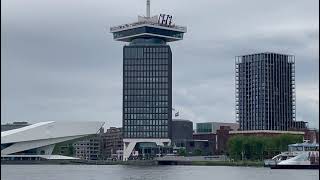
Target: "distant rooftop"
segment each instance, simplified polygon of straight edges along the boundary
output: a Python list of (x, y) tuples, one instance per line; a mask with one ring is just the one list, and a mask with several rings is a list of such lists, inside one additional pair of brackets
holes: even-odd
[(228, 126), (233, 130), (238, 130), (239, 126), (239, 124), (235, 122), (230, 123), (226, 122), (202, 122), (200, 123), (196, 123), (196, 133), (199, 134), (206, 133), (204, 134), (211, 133), (215, 133), (223, 126)]
[(261, 133), (272, 134), (299, 134), (304, 135), (304, 132), (298, 131), (287, 131), (271, 130), (248, 130), (246, 131), (231, 131), (228, 133), (233, 134), (257, 134)]
[(193, 122), (191, 120), (183, 119), (172, 119), (172, 121), (184, 121)]
[(294, 55), (282, 53), (274, 52), (265, 51), (267, 52), (262, 52), (250, 53), (237, 56), (236, 57), (248, 56), (257, 55), (264, 54), (268, 54), (283, 55), (290, 56), (294, 56)]

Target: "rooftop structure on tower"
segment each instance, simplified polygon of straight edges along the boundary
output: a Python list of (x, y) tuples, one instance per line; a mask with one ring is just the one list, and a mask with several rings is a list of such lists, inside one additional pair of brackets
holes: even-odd
[(157, 15), (150, 17), (150, 1), (148, 0), (147, 3), (147, 16), (138, 16), (138, 21), (133, 23), (126, 24), (115, 26), (110, 28), (110, 32), (113, 33), (113, 38), (117, 41), (132, 42), (132, 40), (139, 38), (149, 39), (154, 38), (159, 38), (167, 42), (177, 41), (183, 39), (183, 34), (187, 32), (187, 28), (183, 26), (179, 26), (173, 23), (173, 16), (164, 14)]

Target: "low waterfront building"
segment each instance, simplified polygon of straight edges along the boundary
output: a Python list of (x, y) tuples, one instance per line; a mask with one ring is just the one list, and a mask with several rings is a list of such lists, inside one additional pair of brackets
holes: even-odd
[(173, 119), (172, 122), (172, 141), (187, 140), (192, 140), (193, 128), (193, 122), (189, 120), (181, 119)]
[(210, 149), (211, 154), (217, 154), (216, 146), (218, 145), (216, 145), (217, 139), (216, 141), (217, 135), (214, 133), (199, 133), (201, 134), (194, 133), (193, 136), (193, 140), (198, 141), (196, 140), (201, 141), (207, 141), (211, 146), (210, 145), (211, 149), (211, 151)]
[(193, 139), (193, 122), (189, 120), (181, 119), (173, 119), (172, 122), (172, 139), (173, 151), (174, 153), (178, 153), (179, 149), (185, 149), (187, 155), (212, 155), (212, 152), (213, 144), (211, 141), (198, 139), (197, 140)]
[(179, 150), (181, 149), (185, 149), (186, 153), (186, 155), (197, 156), (204, 156), (213, 155), (213, 150), (212, 152), (213, 147), (213, 143), (211, 141), (205, 140), (186, 140), (186, 141), (175, 144), (176, 146), (173, 148), (174, 152), (174, 153), (179, 154)]
[(239, 128), (239, 124), (237, 123), (232, 123), (216, 122), (205, 122), (201, 123), (196, 123), (196, 133), (199, 134), (203, 133), (205, 134), (212, 133), (216, 134), (217, 130), (220, 129), (221, 126), (230, 127), (230, 129), (234, 130), (238, 130)]
[(220, 129), (217, 130), (216, 135), (216, 150), (215, 148), (216, 154), (226, 154), (228, 150), (227, 147), (227, 143), (230, 137), (230, 133), (233, 129), (232, 130), (230, 126), (220, 126)]
[(185, 148), (187, 143), (193, 140), (192, 136), (193, 132), (193, 125), (192, 121), (188, 120), (180, 119), (173, 119), (172, 122), (172, 139), (171, 139), (173, 148), (174, 147), (179, 147), (177, 148), (183, 147)]
[(108, 159), (110, 158), (120, 160), (118, 159), (122, 159), (123, 149), (123, 141), (122, 128), (110, 127), (105, 133), (101, 135), (101, 153), (102, 159)]
[(196, 140), (207, 140), (210, 145), (212, 148), (211, 152), (215, 155), (220, 154), (225, 154), (227, 151), (227, 143), (229, 136), (229, 132), (234, 130), (238, 130), (239, 128), (239, 124), (237, 123), (232, 123), (212, 122), (206, 122), (204, 123), (197, 123), (196, 126), (196, 133), (193, 134), (193, 139)]
[(73, 145), (75, 152), (75, 157), (82, 159), (89, 160), (96, 160), (101, 159), (101, 137), (103, 133), (103, 128), (101, 128), (99, 133), (91, 136), (89, 136), (73, 143)]

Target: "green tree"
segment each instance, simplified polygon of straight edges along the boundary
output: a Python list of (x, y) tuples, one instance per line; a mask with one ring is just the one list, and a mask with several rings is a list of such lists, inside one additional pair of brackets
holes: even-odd
[(186, 150), (184, 148), (180, 148), (178, 151), (178, 155), (181, 156), (186, 156), (187, 154)]
[(196, 149), (193, 153), (193, 155), (197, 156), (201, 156), (202, 154), (202, 153), (201, 149)]
[(272, 137), (245, 136), (241, 135), (237, 135), (230, 138), (227, 143), (229, 157), (235, 160), (261, 160), (273, 157), (283, 151), (288, 151), (288, 144), (298, 143), (302, 143), (303, 137), (299, 135), (285, 134)]
[(73, 156), (74, 154), (74, 148), (72, 144), (69, 144), (68, 149), (68, 156)]
[(228, 150), (228, 154), (235, 160), (239, 160), (242, 159), (243, 147), (243, 142), (244, 144), (243, 138), (244, 137), (240, 135), (238, 136), (234, 136), (229, 139), (227, 143)]

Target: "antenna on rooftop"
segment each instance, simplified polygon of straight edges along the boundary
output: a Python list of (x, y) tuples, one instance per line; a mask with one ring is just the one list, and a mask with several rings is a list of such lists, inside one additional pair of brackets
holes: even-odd
[(150, 18), (150, 0), (147, 0), (146, 5), (146, 17), (149, 18)]

